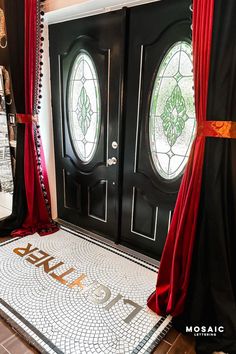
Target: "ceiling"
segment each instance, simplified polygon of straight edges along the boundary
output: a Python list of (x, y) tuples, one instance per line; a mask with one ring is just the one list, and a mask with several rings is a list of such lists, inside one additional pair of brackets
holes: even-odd
[(119, 9), (125, 6), (134, 6), (148, 3), (157, 1), (159, 0), (47, 0), (45, 4), (46, 18), (49, 24), (54, 23), (70, 20), (100, 13), (107, 12)]

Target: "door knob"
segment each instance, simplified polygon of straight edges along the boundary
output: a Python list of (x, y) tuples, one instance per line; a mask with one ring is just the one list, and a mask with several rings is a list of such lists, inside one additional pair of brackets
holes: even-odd
[(109, 166), (116, 165), (117, 163), (117, 158), (115, 157), (111, 157), (113, 158), (109, 158), (107, 161), (107, 162)]
[(117, 149), (118, 147), (118, 143), (115, 141), (112, 142), (112, 147), (113, 149)]

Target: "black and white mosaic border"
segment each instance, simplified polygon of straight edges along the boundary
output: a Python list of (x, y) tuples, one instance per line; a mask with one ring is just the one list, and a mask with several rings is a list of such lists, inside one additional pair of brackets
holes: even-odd
[(2, 242), (0, 243), (0, 247), (1, 247), (8, 244), (12, 243), (20, 239), (22, 237), (17, 237), (12, 239), (11, 239), (4, 242)]
[(59, 224), (61, 230), (67, 231), (68, 232), (74, 235), (82, 238), (99, 246), (116, 254), (130, 260), (135, 263), (156, 273), (158, 273), (158, 271), (157, 267), (151, 264), (132, 255), (126, 252), (119, 250), (116, 248), (111, 246), (100, 240), (96, 239), (92, 236), (88, 236), (81, 232), (73, 230), (70, 228), (61, 224)]
[[(4, 301), (0, 297), (0, 316), (5, 319), (8, 324), (16, 330), (19, 334), (23, 336), (27, 342), (38, 350), (39, 350), (41, 354), (64, 354), (60, 349), (53, 345), (53, 343), (19, 314)], [(171, 321), (171, 317), (169, 316), (166, 318), (161, 318), (153, 328), (142, 340), (139, 344), (133, 351), (131, 354), (151, 354), (153, 351), (163, 339), (172, 327)]]
[(133, 350), (132, 354), (151, 354), (153, 351), (157, 346), (163, 339), (171, 328), (172, 326), (171, 321), (171, 317), (169, 316), (165, 318), (164, 317), (160, 319), (157, 323), (150, 331), (142, 340), (137, 347)]

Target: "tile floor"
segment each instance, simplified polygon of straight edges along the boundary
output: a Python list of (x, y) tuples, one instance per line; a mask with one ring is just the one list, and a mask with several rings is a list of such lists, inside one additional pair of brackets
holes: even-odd
[[(13, 330), (2, 320), (0, 320), (0, 354), (28, 354), (39, 353), (31, 347)], [(153, 353), (156, 354), (195, 354), (194, 346), (194, 342), (192, 338), (186, 337), (183, 336), (173, 329), (172, 329), (158, 346)], [(3, 242), (10, 238), (7, 237), (2, 239), (1, 237), (0, 242)]]
[[(35, 354), (40, 353), (33, 348), (21, 337), (2, 319), (0, 317), (0, 354)], [(154, 351), (153, 354), (195, 354), (194, 346), (194, 342), (193, 338), (185, 337), (173, 329), (166, 335), (164, 339)], [(0, 192), (0, 218), (9, 215), (11, 211), (11, 196), (4, 193)], [(9, 237), (0, 238), (0, 242), (3, 242), (9, 239)]]
[(153, 353), (154, 354), (196, 354), (194, 347), (194, 339), (190, 337), (184, 336), (173, 329), (171, 329), (164, 339), (155, 350)]
[(34, 354), (39, 353), (30, 346), (9, 326), (1, 319), (0, 320), (0, 354)]

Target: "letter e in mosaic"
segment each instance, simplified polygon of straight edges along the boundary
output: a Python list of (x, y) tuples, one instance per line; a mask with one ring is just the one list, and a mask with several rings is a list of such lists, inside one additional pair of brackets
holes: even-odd
[(38, 256), (34, 254), (30, 254), (29, 257), (26, 258), (26, 262), (27, 261), (32, 264), (34, 264), (45, 259), (49, 257), (49, 254), (45, 252), (40, 250), (40, 251), (37, 252), (42, 255), (42, 257), (38, 257)]

